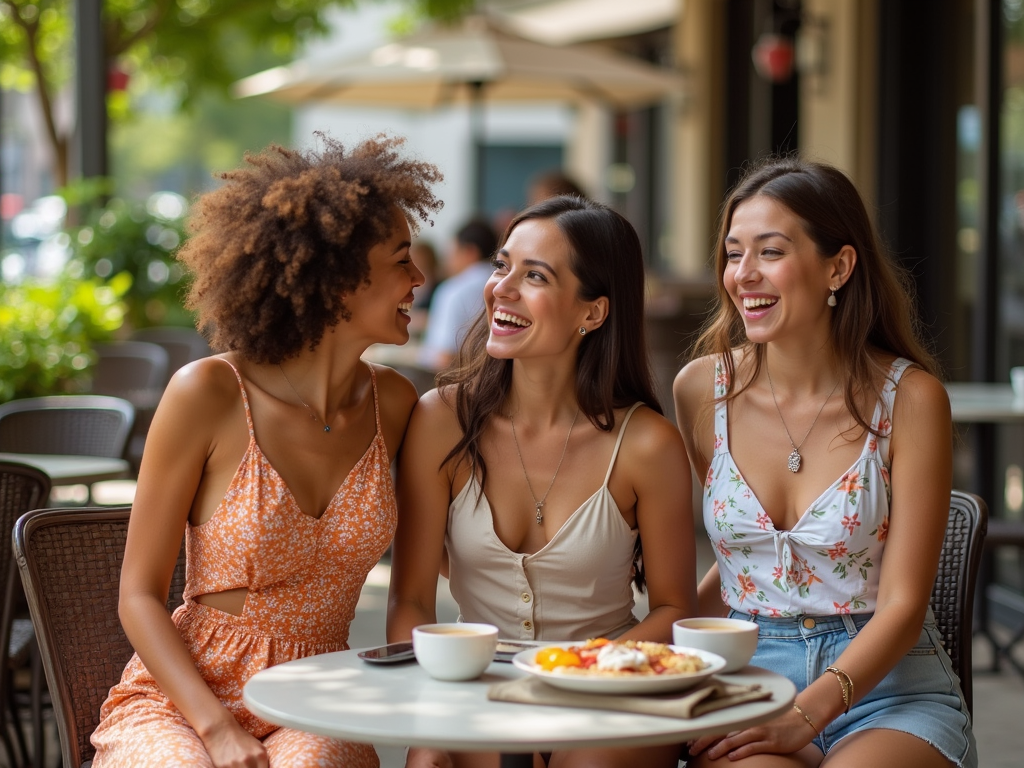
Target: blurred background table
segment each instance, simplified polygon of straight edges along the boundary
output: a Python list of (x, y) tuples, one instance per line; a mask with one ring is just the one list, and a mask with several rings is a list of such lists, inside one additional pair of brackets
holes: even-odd
[(124, 459), (92, 456), (10, 453), (0, 453), (0, 461), (19, 462), (39, 469), (49, 476), (54, 485), (90, 484), (101, 481), (124, 478), (130, 476), (130, 463)]

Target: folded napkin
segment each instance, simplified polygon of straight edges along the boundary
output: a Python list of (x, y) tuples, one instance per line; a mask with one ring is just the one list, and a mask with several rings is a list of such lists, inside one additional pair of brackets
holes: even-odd
[(550, 685), (533, 676), (493, 684), (487, 692), (490, 700), (533, 704), (611, 710), (684, 719), (697, 718), (706, 713), (744, 703), (771, 699), (771, 690), (762, 690), (759, 685), (742, 685), (727, 683), (714, 678), (697, 687), (674, 693), (650, 695), (618, 695), (596, 694), (565, 690)]

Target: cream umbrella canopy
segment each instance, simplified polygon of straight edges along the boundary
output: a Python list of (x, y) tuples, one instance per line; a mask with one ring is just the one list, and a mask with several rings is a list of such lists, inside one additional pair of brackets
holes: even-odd
[(554, 46), (532, 41), (500, 28), (494, 21), (474, 15), (457, 26), (438, 26), (378, 47), (364, 54), (333, 62), (301, 61), (255, 74), (234, 84), (236, 97), (264, 97), (291, 104), (313, 103), (427, 109), (461, 102), (470, 104), (476, 157), (475, 199), (478, 204), (481, 188), (482, 106), (484, 102), (551, 101), (574, 103), (591, 101), (622, 109), (647, 106), (683, 89), (678, 73), (606, 49), (578, 46)]

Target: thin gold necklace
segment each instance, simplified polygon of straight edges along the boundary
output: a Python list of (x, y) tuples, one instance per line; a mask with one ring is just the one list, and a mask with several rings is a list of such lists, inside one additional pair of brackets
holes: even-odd
[(792, 453), (788, 456), (788, 469), (794, 473), (798, 472), (801, 466), (802, 457), (798, 450), (805, 442), (810, 433), (813, 429), (825, 406), (831, 398), (839, 384), (838, 379), (832, 390), (826, 398), (799, 445), (795, 444), (782, 415), (781, 410), (778, 404), (771, 379), (770, 373), (766, 362), (765, 369), (774, 403), (785, 431), (793, 449)]
[(279, 362), (278, 366), (283, 378), (296, 396), (301, 404), (308, 410), (313, 420), (319, 422), (323, 427), (323, 432), (328, 434), (331, 430), (330, 426), (322, 419), (315, 412), (302, 398), (294, 386), (290, 381), (284, 371), (280, 363)]
[(534, 502), (536, 513), (535, 520), (538, 525), (542, 524), (543, 520), (543, 507), (552, 488), (565, 456), (571, 433), (578, 416), (580, 410), (578, 407), (567, 434), (560, 459), (547, 489), (542, 498), (538, 500), (532, 488), (521, 453), (516, 434), (513, 416), (509, 415), (514, 440), (517, 452), (531, 496)]

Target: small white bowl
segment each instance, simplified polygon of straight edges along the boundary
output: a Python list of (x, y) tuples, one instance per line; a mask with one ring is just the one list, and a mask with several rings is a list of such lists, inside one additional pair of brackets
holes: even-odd
[(414, 653), (418, 663), (435, 679), (450, 681), (462, 681), (478, 678), (490, 664), (497, 648), (498, 630), (495, 625), (472, 623), (444, 623), (417, 626), (413, 629), (412, 638)]
[(673, 623), (673, 640), (675, 645), (692, 647), (712, 652), (724, 658), (727, 663), (722, 671), (726, 673), (738, 671), (747, 665), (755, 652), (758, 638), (758, 625), (754, 622), (738, 619), (707, 617), (682, 619)]

